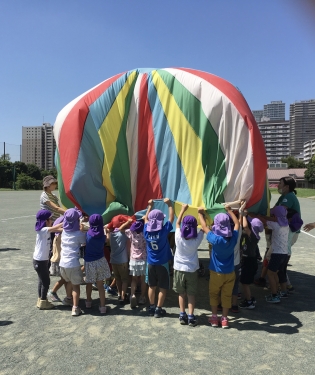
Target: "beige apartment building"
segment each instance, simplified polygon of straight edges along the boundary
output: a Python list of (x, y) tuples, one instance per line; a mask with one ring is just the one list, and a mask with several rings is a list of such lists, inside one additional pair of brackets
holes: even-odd
[(47, 170), (51, 169), (55, 167), (54, 158), (56, 146), (53, 134), (53, 126), (49, 123), (43, 123), (42, 126), (28, 127), (22, 127), (22, 162), (29, 164), (36, 164), (39, 168)]

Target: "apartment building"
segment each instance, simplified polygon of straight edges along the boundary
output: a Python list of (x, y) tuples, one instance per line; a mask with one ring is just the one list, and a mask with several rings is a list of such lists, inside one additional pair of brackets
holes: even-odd
[(292, 156), (296, 157), (304, 151), (304, 143), (310, 141), (315, 138), (315, 99), (310, 100), (298, 101), (290, 105), (290, 150)]
[(42, 126), (28, 127), (22, 127), (22, 162), (29, 164), (34, 164), (43, 169), (49, 170), (55, 167), (54, 158), (56, 146), (53, 134), (53, 126), (49, 123), (43, 123)]
[(315, 139), (305, 142), (304, 143), (304, 153), (303, 151), (304, 158), (304, 162), (305, 164), (309, 163), (312, 158), (315, 154)]
[(269, 164), (273, 164), (280, 163), (282, 158), (290, 155), (290, 121), (283, 121), (277, 120), (275, 121), (264, 121), (257, 123), (260, 130), (265, 146), (267, 158)]
[(286, 104), (281, 101), (271, 101), (270, 105), (269, 103), (264, 105), (263, 113), (263, 117), (264, 117), (272, 121), (284, 121), (285, 119), (285, 105)]

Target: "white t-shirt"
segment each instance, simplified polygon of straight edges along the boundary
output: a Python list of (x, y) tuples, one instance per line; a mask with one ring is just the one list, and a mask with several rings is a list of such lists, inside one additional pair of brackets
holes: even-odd
[(51, 242), (51, 237), (50, 232), (48, 232), (49, 227), (45, 227), (40, 230), (41, 231), (36, 231), (36, 239), (35, 248), (33, 256), (33, 259), (40, 261), (49, 260), (49, 254)]
[(285, 227), (279, 225), (278, 222), (267, 221), (267, 226), (268, 228), (273, 230), (271, 238), (271, 241), (272, 253), (279, 254), (288, 254), (288, 242), (289, 226), (285, 226)]
[(197, 250), (203, 239), (204, 235), (204, 231), (199, 231), (196, 238), (191, 239), (187, 240), (181, 237), (181, 233), (180, 228), (176, 228), (175, 234), (175, 238), (176, 250), (174, 258), (174, 265), (173, 267), (175, 270), (189, 272), (194, 272), (199, 269), (198, 254)]
[(61, 257), (59, 265), (61, 267), (68, 268), (72, 268), (80, 266), (80, 260), (79, 262), (80, 254), (80, 246), (86, 244), (86, 233), (79, 231), (71, 232), (63, 231), (61, 237)]
[(234, 249), (234, 266), (236, 266), (240, 264), (240, 244), (242, 233), (242, 228), (240, 225), (238, 232), (238, 237), (237, 242)]

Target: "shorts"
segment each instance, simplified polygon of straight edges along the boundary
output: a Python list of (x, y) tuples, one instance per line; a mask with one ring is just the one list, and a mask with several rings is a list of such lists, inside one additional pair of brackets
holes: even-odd
[(279, 283), (281, 284), (286, 282), (287, 280), (287, 266), (290, 259), (290, 255), (287, 255), (287, 256), (286, 260), (282, 263), (279, 269), (278, 274)]
[(128, 262), (124, 262), (126, 263), (116, 264), (112, 264), (112, 267), (116, 281), (120, 281), (124, 283), (129, 283), (129, 267)]
[(68, 268), (60, 267), (60, 274), (63, 279), (67, 282), (69, 282), (69, 281), (74, 285), (79, 285), (82, 283), (83, 279), (83, 274), (81, 270), (81, 266), (76, 266), (78, 267)]
[(287, 254), (284, 254), (272, 253), (271, 256), (268, 266), (268, 270), (275, 272), (279, 271), (284, 265), (287, 259)]
[(181, 294), (187, 293), (187, 295), (196, 295), (197, 291), (198, 277), (198, 271), (192, 272), (188, 272), (184, 271), (174, 270), (173, 279), (173, 289), (176, 293)]
[(129, 274), (132, 276), (145, 276), (146, 274), (146, 261), (144, 260), (134, 260), (130, 259), (129, 266), (129, 270), (130, 270)]
[(240, 272), (241, 265), (239, 264), (235, 266), (234, 267), (235, 277), (234, 286), (232, 291), (232, 295), (235, 296), (239, 295), (238, 294), (239, 288)]
[(94, 261), (89, 262), (85, 262), (85, 275), (86, 273), (85, 282), (88, 283), (94, 283), (97, 281), (101, 281), (110, 278), (111, 274), (108, 263), (107, 262), (105, 258), (106, 257), (103, 257), (99, 259)]
[(243, 284), (248, 285), (253, 283), (254, 282), (254, 278), (258, 269), (257, 259), (253, 257), (243, 257), (242, 259), (241, 272), (240, 280), (241, 284)]
[(154, 287), (158, 286), (163, 289), (167, 289), (166, 290), (170, 289), (169, 268), (169, 263), (166, 263), (162, 265), (154, 265), (148, 264), (147, 270), (148, 272), (148, 283), (149, 287)]

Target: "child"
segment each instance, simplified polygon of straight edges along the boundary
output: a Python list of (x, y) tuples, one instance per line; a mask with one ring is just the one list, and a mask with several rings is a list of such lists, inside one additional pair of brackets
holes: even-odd
[[(197, 221), (195, 217), (188, 215), (184, 217), (183, 222), (181, 227), (182, 218), (184, 213), (188, 208), (188, 204), (183, 204), (177, 220), (176, 227), (175, 236), (176, 250), (174, 260), (174, 266), (173, 289), (178, 295), (179, 300), (180, 314), (179, 318), (180, 324), (187, 324), (190, 326), (197, 326), (197, 320), (194, 314), (195, 302), (195, 296), (197, 292), (198, 274), (199, 265), (198, 258), (198, 248), (202, 241), (205, 233), (201, 230), (197, 235)], [(189, 312), (188, 317), (185, 311), (185, 300), (186, 294), (188, 299), (188, 308)]]
[(135, 293), (137, 285), (138, 277), (142, 278), (141, 279), (141, 295), (139, 299), (139, 304), (145, 304), (146, 300), (145, 296), (146, 292), (145, 273), (146, 275), (146, 243), (143, 234), (143, 229), (144, 227), (143, 220), (137, 220), (125, 232), (126, 236), (131, 240), (130, 257), (129, 268), (130, 274), (132, 276), (131, 287), (130, 308), (136, 307), (137, 303), (137, 299)]
[(47, 295), (49, 288), (50, 283), (49, 270), (48, 263), (49, 265), (49, 258), (51, 234), (53, 232), (57, 232), (62, 230), (62, 223), (52, 227), (52, 213), (48, 210), (41, 210), (37, 212), (36, 217), (35, 232), (36, 230), (36, 240), (35, 249), (33, 255), (33, 264), (34, 268), (38, 275), (38, 294), (37, 307), (42, 310), (47, 309), (51, 309), (55, 307), (52, 303), (47, 300)]
[[(66, 305), (71, 305), (73, 302), (72, 312), (72, 316), (77, 316), (81, 314), (81, 309), (79, 308), (80, 286), (83, 276), (79, 259), (80, 257), (80, 246), (86, 242), (85, 233), (80, 231), (80, 214), (76, 209), (72, 208), (67, 210), (64, 214), (63, 231), (61, 237), (61, 249), (60, 270), (61, 276), (67, 283), (67, 296), (63, 302)], [(70, 296), (71, 294), (71, 287), (72, 289), (72, 300)]]
[[(268, 265), (268, 269), (267, 273), (270, 285), (271, 293), (270, 295), (266, 296), (266, 301), (270, 303), (279, 303), (281, 298), (289, 298), (286, 291), (287, 285), (285, 268), (288, 257), (288, 243), (289, 229), (287, 217), (287, 210), (285, 206), (276, 206), (270, 210), (270, 214), (275, 217), (276, 221), (272, 221), (274, 218), (259, 216), (260, 220), (270, 229), (272, 229), (271, 245), (272, 251)], [(281, 287), (281, 291), (280, 295), (277, 294), (277, 290), (278, 280)]]
[(95, 283), (99, 292), (100, 302), (99, 310), (101, 314), (106, 314), (105, 299), (105, 291), (103, 285), (103, 280), (110, 277), (111, 273), (107, 262), (104, 256), (104, 245), (106, 241), (106, 237), (104, 233), (102, 216), (98, 214), (94, 214), (89, 217), (89, 229), (86, 235), (86, 244), (84, 260), (85, 260), (85, 272), (86, 292), (87, 298), (85, 304), (87, 309), (92, 307), (92, 300), (91, 296), (92, 292), (92, 284)]
[(129, 221), (130, 217), (123, 215), (116, 215), (107, 226), (108, 236), (110, 243), (111, 250), (110, 261), (114, 274), (118, 291), (118, 299), (119, 303), (123, 305), (127, 302), (127, 296), (126, 294), (128, 286), (129, 280), (129, 270), (127, 245), (128, 239), (123, 231), (130, 225)]
[[(144, 236), (146, 240), (148, 271), (148, 283), (149, 287), (148, 294), (150, 305), (148, 311), (149, 315), (158, 318), (166, 314), (166, 310), (162, 309), (166, 295), (166, 293), (170, 286), (169, 273), (169, 261), (172, 257), (172, 255), (168, 240), (168, 234), (173, 228), (172, 223), (174, 219), (174, 212), (171, 201), (165, 197), (164, 202), (169, 207), (169, 220), (163, 225), (165, 215), (158, 209), (151, 210), (153, 206), (152, 198), (148, 203), (148, 208), (145, 217)], [(156, 287), (159, 286), (158, 303), (155, 307)]]
[(242, 256), (241, 273), (241, 277), (240, 279), (245, 297), (244, 301), (239, 304), (239, 308), (251, 309), (255, 309), (255, 299), (251, 295), (250, 284), (254, 282), (254, 277), (256, 273), (258, 268), (257, 261), (256, 249), (260, 238), (259, 233), (263, 232), (264, 228), (263, 223), (259, 219), (255, 218), (251, 220), (247, 220), (245, 211), (240, 211), (240, 215), (242, 219), (243, 235), (241, 241)]
[[(55, 233), (55, 236), (53, 240), (52, 255), (51, 260), (50, 258), (51, 263), (50, 270), (50, 275), (53, 276), (60, 276), (59, 264), (60, 260), (61, 246), (61, 237), (60, 233)], [(62, 214), (53, 224), (53, 226), (63, 222), (64, 218)]]
[[(206, 225), (203, 208), (198, 208), (199, 217), (202, 229), (207, 235), (208, 242), (212, 244), (212, 249), (210, 263), (209, 267), (210, 271), (209, 292), (212, 315), (209, 321), (212, 327), (217, 327), (219, 323), (217, 313), (217, 307), (220, 301), (220, 297), (221, 295), (222, 314), (221, 321), (220, 321), (222, 328), (228, 328), (228, 312), (231, 307), (232, 293), (235, 278), (234, 265), (234, 248), (237, 242), (239, 226), (239, 222), (230, 207), (226, 206), (225, 208), (229, 215), (223, 213), (217, 214), (214, 218), (214, 224), (211, 231)], [(229, 216), (231, 217), (234, 223), (234, 230), (232, 233)]]

